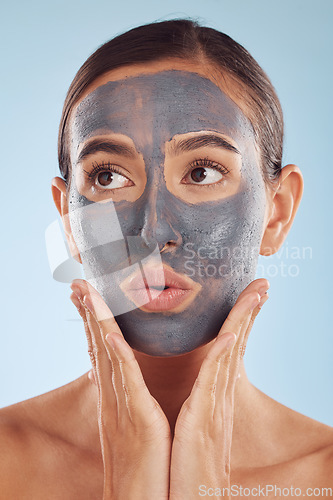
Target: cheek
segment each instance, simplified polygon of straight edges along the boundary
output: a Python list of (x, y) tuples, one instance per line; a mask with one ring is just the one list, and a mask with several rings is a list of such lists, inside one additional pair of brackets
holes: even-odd
[(180, 224), (184, 228), (182, 249), (178, 251), (179, 258), (178, 271), (187, 273), (193, 279), (201, 283), (206, 290), (211, 300), (215, 300), (213, 296), (222, 286), (226, 293), (232, 289), (237, 287), (238, 294), (254, 278), (260, 246), (263, 226), (264, 208), (259, 197), (253, 195), (248, 191), (242, 191), (226, 200), (194, 207), (182, 211)]
[(226, 199), (215, 202), (207, 203), (190, 207), (183, 206), (183, 210), (179, 210), (180, 217), (179, 224), (183, 228), (188, 240), (190, 240), (197, 245), (205, 244), (220, 247), (224, 245), (231, 247), (239, 245), (240, 246), (251, 242), (257, 242), (262, 228), (264, 212), (264, 208), (257, 198), (250, 193), (242, 191)]

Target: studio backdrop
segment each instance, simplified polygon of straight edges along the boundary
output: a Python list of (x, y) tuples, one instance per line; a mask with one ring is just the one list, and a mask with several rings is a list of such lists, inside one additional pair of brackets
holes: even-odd
[(157, 2), (152, 0), (116, 2), (112, 0), (30, 1), (19, 0), (2, 6), (1, 25), (1, 56), (2, 78), (1, 132), (2, 142), (1, 169), (1, 231), (1, 374), (0, 406), (6, 406), (51, 390), (72, 381), (91, 367), (82, 322), (69, 299), (70, 285), (53, 279), (45, 243), (46, 228), (60, 220), (51, 196), (51, 178), (59, 174), (57, 162), (57, 135), (62, 106), (69, 84), (83, 61), (101, 44), (118, 34), (138, 25), (158, 20), (189, 17), (228, 34), (247, 48), (271, 78), (281, 102), (285, 119), (284, 165), (295, 162), (302, 171), (305, 183), (304, 195), (293, 226), (284, 245), (276, 255), (259, 259), (257, 276), (270, 280), (270, 299), (261, 312), (251, 333), (245, 359), (248, 376), (254, 385), (286, 406), (327, 424), (333, 425), (332, 378), (333, 331), (331, 324), (333, 269), (332, 264), (332, 197), (333, 176), (332, 153), (332, 25), (333, 3), (328, 0), (281, 0), (277, 2), (262, 0), (176, 0)]

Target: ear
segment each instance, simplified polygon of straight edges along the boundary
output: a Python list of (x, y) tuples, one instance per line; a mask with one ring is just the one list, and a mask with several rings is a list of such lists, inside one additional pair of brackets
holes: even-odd
[(52, 178), (52, 187), (51, 185), (53, 199), (57, 209), (62, 219), (65, 234), (69, 247), (71, 254), (78, 262), (82, 263), (81, 258), (73, 237), (70, 224), (68, 212), (67, 186), (64, 180), (59, 177)]
[(277, 188), (273, 188), (269, 189), (267, 210), (266, 214), (264, 232), (261, 244), (260, 255), (271, 255), (278, 251), (285, 239), (291, 227), (303, 194), (303, 177), (299, 168), (295, 165), (290, 164), (284, 167), (281, 172)]

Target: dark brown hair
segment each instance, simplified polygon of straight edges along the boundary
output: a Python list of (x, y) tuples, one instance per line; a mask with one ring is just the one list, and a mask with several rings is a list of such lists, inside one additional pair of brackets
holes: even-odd
[(110, 40), (95, 51), (80, 68), (70, 86), (65, 101), (59, 129), (58, 148), (59, 165), (62, 176), (68, 182), (71, 165), (68, 138), (68, 127), (70, 114), (74, 105), (80, 98), (87, 87), (99, 76), (114, 69), (128, 65), (174, 58), (212, 64), (218, 70), (222, 78), (225, 73), (241, 90), (241, 97), (247, 106), (248, 113), (243, 111), (251, 121), (260, 153), (264, 178), (268, 182), (274, 182), (279, 177), (282, 166), (283, 134), (283, 115), (279, 100), (269, 78), (247, 50), (227, 35), (211, 28), (201, 26), (195, 21), (184, 19), (177, 19), (144, 25), (133, 29)]

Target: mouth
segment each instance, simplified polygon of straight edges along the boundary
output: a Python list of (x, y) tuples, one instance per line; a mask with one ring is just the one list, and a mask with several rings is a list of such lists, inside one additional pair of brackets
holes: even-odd
[(168, 311), (176, 313), (182, 311), (192, 302), (199, 291), (202, 287), (199, 283), (195, 282), (187, 276), (176, 273), (171, 267), (164, 265), (153, 266), (149, 265), (142, 267), (142, 272), (134, 273), (128, 277), (121, 283), (120, 287), (127, 297), (140, 309), (147, 312), (159, 312)]

